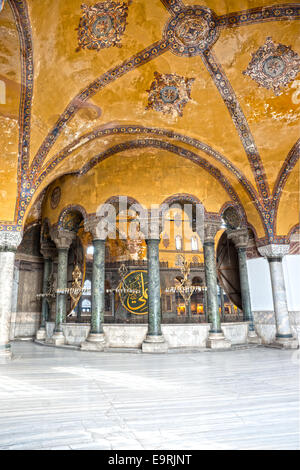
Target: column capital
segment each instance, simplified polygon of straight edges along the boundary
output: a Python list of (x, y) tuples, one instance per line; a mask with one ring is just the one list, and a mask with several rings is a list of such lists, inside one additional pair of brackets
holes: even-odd
[(85, 220), (84, 224), (84, 228), (86, 232), (90, 232), (92, 236), (93, 240), (100, 240), (105, 241), (108, 235), (109, 231), (116, 232), (116, 227), (114, 222), (110, 221), (108, 217), (104, 216), (91, 215)]
[(55, 244), (52, 242), (42, 242), (41, 245), (40, 251), (44, 259), (54, 259), (56, 255), (56, 251), (57, 252)]
[(242, 228), (238, 229), (229, 229), (226, 231), (228, 239), (232, 240), (236, 248), (247, 248), (249, 237), (248, 229), (246, 228)]
[(219, 220), (206, 220), (204, 224), (204, 242), (214, 242), (215, 237), (218, 231), (220, 230), (221, 226), (221, 219)]
[(258, 247), (258, 250), (260, 254), (264, 257), (269, 259), (276, 258), (281, 258), (287, 254), (288, 254), (289, 250), (289, 245), (283, 244), (270, 244), (264, 246)]
[(74, 232), (69, 231), (52, 227), (50, 230), (50, 234), (51, 238), (54, 242), (58, 250), (59, 249), (69, 249), (70, 246), (72, 242), (76, 237), (76, 233)]
[(11, 231), (5, 230), (7, 231), (0, 231), (0, 251), (7, 251), (16, 252), (18, 247), (20, 244), (22, 240), (22, 234), (21, 232)]

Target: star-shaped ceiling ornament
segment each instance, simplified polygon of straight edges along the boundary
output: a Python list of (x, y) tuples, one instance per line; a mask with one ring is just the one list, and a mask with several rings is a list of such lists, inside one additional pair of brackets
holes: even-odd
[(114, 46), (121, 47), (120, 42), (126, 27), (126, 21), (128, 13), (128, 3), (123, 2), (105, 1), (91, 6), (83, 3), (81, 7), (83, 11), (82, 17), (80, 19), (78, 30), (78, 40), (79, 46), (77, 50), (84, 49), (84, 48), (98, 50)]
[(191, 86), (194, 80), (193, 78), (187, 78), (179, 76), (175, 74), (162, 74), (155, 72), (154, 74), (155, 78), (151, 85), (150, 90), (146, 90), (149, 94), (148, 99), (148, 104), (146, 109), (152, 109), (167, 114), (171, 114), (174, 116), (182, 115), (183, 108), (191, 98)]
[(288, 46), (281, 44), (275, 44), (269, 36), (264, 45), (259, 48), (252, 56), (252, 59), (243, 74), (249, 76), (259, 84), (259, 85), (272, 90), (276, 95), (280, 95), (282, 92), (281, 87), (285, 86), (295, 79), (300, 70), (300, 57)]

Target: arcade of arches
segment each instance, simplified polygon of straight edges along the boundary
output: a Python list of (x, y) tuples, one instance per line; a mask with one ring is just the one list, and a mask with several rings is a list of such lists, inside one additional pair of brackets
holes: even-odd
[(81, 0), (1, 0), (0, 5), (0, 145), (0, 361), (9, 361), (11, 340), (31, 338), (53, 346), (72, 345), (85, 350), (101, 351), (111, 348), (140, 348), (144, 352), (162, 353), (177, 347), (228, 349), (237, 344), (258, 344), (281, 348), (298, 348), (300, 335), (299, 166), (300, 62), (299, 3), (252, 0), (216, 1), (178, 0), (88, 1), (83, 6)]

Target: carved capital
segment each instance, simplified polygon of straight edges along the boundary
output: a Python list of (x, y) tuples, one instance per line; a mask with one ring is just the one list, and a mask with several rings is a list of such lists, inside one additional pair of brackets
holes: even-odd
[(15, 252), (20, 244), (22, 240), (22, 234), (21, 232), (9, 231), (0, 231), (0, 251), (10, 251)]
[(226, 231), (228, 239), (232, 240), (236, 248), (247, 248), (248, 243), (249, 239), (249, 234), (247, 228), (242, 228), (244, 229), (230, 229)]
[(74, 232), (69, 231), (56, 228), (52, 227), (50, 230), (50, 234), (51, 238), (54, 242), (58, 250), (59, 249), (68, 249), (70, 246), (72, 242), (76, 237), (76, 233)]
[(221, 220), (209, 220), (204, 222), (204, 242), (214, 242), (215, 237), (217, 232), (220, 230), (221, 226)]
[(40, 251), (43, 256), (44, 259), (54, 259), (57, 253), (57, 251), (54, 243), (50, 242), (42, 242), (41, 245)]
[(91, 233), (93, 240), (106, 240), (109, 233), (116, 233), (116, 223), (115, 219), (111, 221), (109, 216), (101, 216), (93, 215), (88, 217), (85, 221), (84, 226), (85, 231)]
[(269, 258), (281, 258), (287, 254), (288, 254), (289, 250), (289, 245), (283, 244), (271, 244), (259, 247), (258, 246), (258, 250), (260, 254), (264, 257)]

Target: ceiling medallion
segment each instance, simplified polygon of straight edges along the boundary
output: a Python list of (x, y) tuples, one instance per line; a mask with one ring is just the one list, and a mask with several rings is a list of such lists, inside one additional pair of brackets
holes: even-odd
[(82, 17), (80, 19), (78, 30), (78, 40), (79, 46), (77, 51), (84, 48), (98, 50), (113, 46), (122, 47), (119, 43), (126, 27), (126, 21), (128, 13), (128, 3), (123, 2), (106, 1), (90, 6), (83, 4), (80, 6), (83, 11)]
[(52, 209), (56, 209), (57, 208), (61, 198), (61, 188), (58, 186), (54, 188), (51, 194), (50, 200), (50, 204)]
[(259, 85), (268, 89), (272, 89), (275, 95), (280, 95), (283, 91), (279, 88), (285, 86), (295, 79), (300, 70), (300, 57), (289, 47), (282, 44), (275, 44), (269, 36), (264, 45), (259, 48), (252, 56), (252, 59), (243, 74), (250, 76)]
[(153, 109), (164, 113), (165, 114), (172, 114), (175, 116), (182, 115), (182, 109), (190, 99), (191, 87), (194, 80), (193, 78), (191, 79), (179, 76), (175, 74), (162, 74), (155, 72), (154, 74), (155, 78), (151, 85), (151, 89), (146, 91), (149, 93), (147, 109)]
[(218, 38), (219, 32), (216, 15), (212, 10), (206, 7), (198, 6), (194, 6), (192, 7), (187, 7), (179, 11), (180, 12), (167, 23), (164, 34), (167, 41), (169, 42), (172, 52), (178, 55), (189, 56), (193, 56), (198, 55), (206, 49), (212, 46)]

